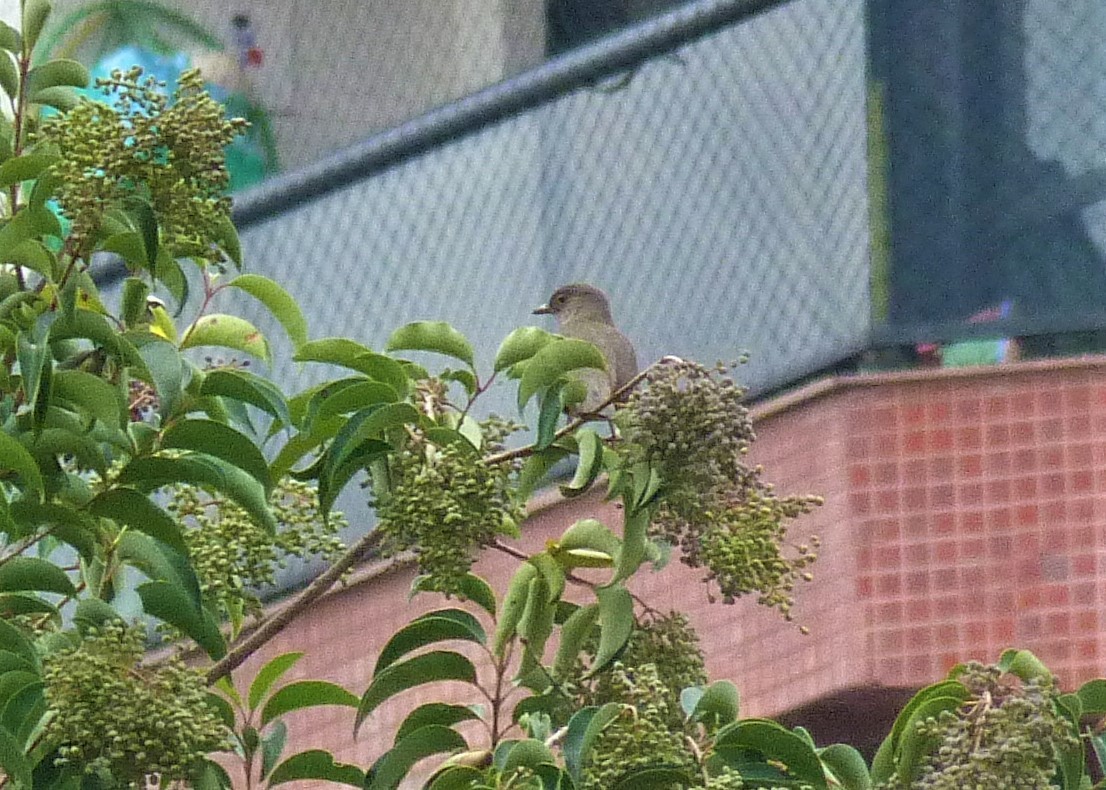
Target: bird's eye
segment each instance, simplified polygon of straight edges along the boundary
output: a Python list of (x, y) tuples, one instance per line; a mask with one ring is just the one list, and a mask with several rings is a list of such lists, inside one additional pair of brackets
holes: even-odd
[(553, 298), (553, 302), (558, 305), (565, 303), (567, 298), (565, 294), (558, 294)]

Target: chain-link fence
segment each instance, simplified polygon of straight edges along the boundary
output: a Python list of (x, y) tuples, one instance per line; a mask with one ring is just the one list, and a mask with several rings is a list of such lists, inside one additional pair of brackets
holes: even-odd
[[(346, 334), (379, 347), (391, 329), (409, 320), (441, 317), (472, 337), (485, 365), (507, 331), (534, 320), (529, 314), (559, 283), (591, 280), (611, 292), (616, 318), (647, 361), (671, 352), (711, 362), (752, 352), (744, 377), (759, 391), (782, 384), (861, 348), (868, 328), (863, 3), (858, 0), (802, 0), (749, 17), (749, 2), (697, 2), (378, 138), (289, 179), (279, 180), (241, 202), (239, 216), (250, 266), (285, 283), (305, 307), (315, 336)], [(276, 371), (283, 380), (296, 374), (290, 365)]]

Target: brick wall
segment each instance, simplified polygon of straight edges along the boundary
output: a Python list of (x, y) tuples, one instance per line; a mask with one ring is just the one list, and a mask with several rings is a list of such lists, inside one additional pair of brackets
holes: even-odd
[[(813, 582), (797, 590), (796, 621), (811, 628), (810, 636), (751, 602), (708, 604), (697, 574), (676, 563), (636, 581), (634, 590), (655, 607), (687, 610), (700, 632), (713, 678), (732, 678), (741, 690), (744, 715), (772, 715), (865, 686), (917, 687), (938, 679), (956, 662), (972, 658), (992, 660), (1007, 646), (1033, 649), (1070, 686), (1102, 674), (1104, 587), (1100, 574), (1106, 506), (1106, 358), (1077, 361), (1024, 363), (978, 370), (930, 371), (831, 380), (758, 406), (755, 457), (782, 493), (821, 493), (826, 506), (796, 523), (792, 540), (799, 542), (816, 532), (823, 543)], [(245, 683), (261, 660), (290, 649), (308, 652), (292, 676), (330, 679), (362, 694), (380, 646), (391, 632), (421, 612), (443, 603), (426, 595), (407, 602), (411, 569), (398, 569), (327, 597), (237, 674)], [(356, 742), (350, 738), (352, 715), (340, 708), (291, 719), (294, 748), (329, 748), (342, 760), (366, 766), (390, 744), (390, 733), (423, 692), (414, 690), (369, 718)], [(618, 512), (593, 498), (561, 503), (539, 511), (528, 524), (520, 547), (533, 552), (579, 517), (596, 514), (615, 525)], [(515, 561), (491, 554), (476, 569), (502, 591)], [(450, 700), (473, 702), (461, 687), (448, 690)]]

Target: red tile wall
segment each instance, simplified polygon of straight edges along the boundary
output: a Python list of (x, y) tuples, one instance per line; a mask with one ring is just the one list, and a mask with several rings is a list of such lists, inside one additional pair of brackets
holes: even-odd
[[(708, 603), (699, 573), (674, 562), (664, 571), (635, 580), (635, 591), (656, 608), (686, 610), (700, 632), (712, 677), (733, 679), (741, 690), (743, 715), (773, 715), (845, 689), (874, 684), (913, 687), (938, 680), (953, 663), (972, 658), (995, 660), (1002, 649), (1012, 646), (1033, 649), (1069, 686), (1103, 674), (1104, 588), (1099, 572), (1106, 540), (1106, 359), (1064, 363), (1026, 363), (971, 372), (941, 371), (839, 380), (756, 407), (758, 440), (752, 455), (781, 493), (820, 493), (827, 504), (795, 524), (790, 538), (797, 544), (818, 533), (822, 543), (814, 581), (797, 589), (796, 625), (748, 600), (733, 606)], [(421, 612), (449, 604), (426, 595), (407, 601), (411, 570), (401, 569), (328, 596), (235, 674), (243, 687), (262, 660), (292, 649), (309, 654), (288, 677), (330, 679), (362, 694), (379, 650), (390, 634)], [(477, 703), (462, 685), (446, 692), (413, 690), (376, 712), (353, 741), (351, 711), (336, 708), (293, 716), (290, 749), (328, 748), (341, 760), (366, 766), (385, 749), (404, 712), (431, 698)], [(520, 548), (535, 552), (577, 518), (596, 513), (614, 527), (619, 513), (596, 499), (583, 498), (545, 509), (529, 521)], [(516, 561), (492, 552), (476, 568), (501, 592)], [(799, 634), (797, 623), (810, 627), (809, 636)]]

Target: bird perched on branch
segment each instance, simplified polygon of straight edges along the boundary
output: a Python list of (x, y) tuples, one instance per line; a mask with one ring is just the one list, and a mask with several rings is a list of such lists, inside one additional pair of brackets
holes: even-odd
[(614, 392), (629, 382), (638, 372), (636, 353), (630, 340), (617, 329), (613, 320), (608, 298), (602, 290), (588, 284), (576, 283), (560, 287), (552, 295), (547, 303), (534, 310), (533, 314), (549, 314), (555, 317), (560, 335), (590, 342), (602, 352), (607, 364), (607, 371), (588, 369), (578, 371), (573, 375), (585, 383), (588, 391), (584, 400), (575, 406), (573, 410), (585, 413), (595, 412)]

